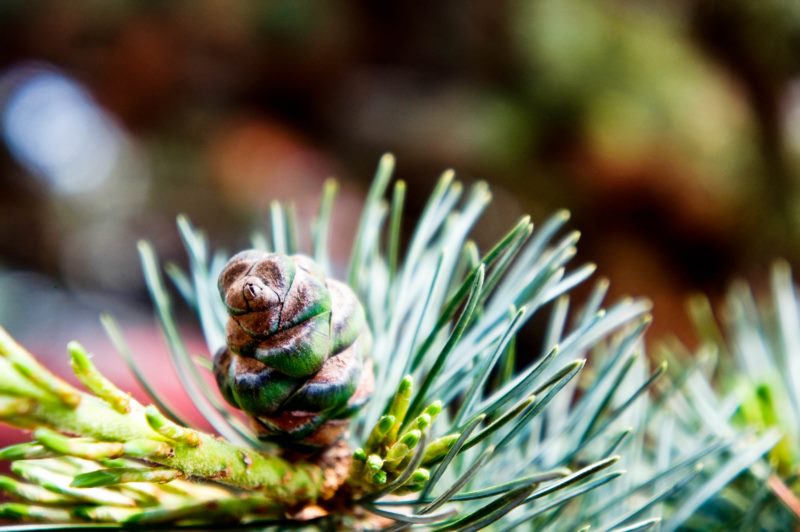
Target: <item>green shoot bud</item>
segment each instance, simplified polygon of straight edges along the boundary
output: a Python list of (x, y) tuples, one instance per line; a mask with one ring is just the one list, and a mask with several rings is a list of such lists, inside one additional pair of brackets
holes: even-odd
[(385, 464), (392, 469), (398, 465), (408, 454), (409, 450), (408, 446), (400, 442), (396, 442), (388, 451), (385, 460)]
[(1, 491), (27, 501), (35, 503), (59, 505), (59, 504), (70, 503), (70, 499), (59, 495), (48, 490), (42, 487), (17, 481), (18, 480), (5, 476), (0, 476), (0, 491)]
[(5, 418), (24, 415), (32, 411), (34, 407), (34, 402), (28, 399), (0, 397), (0, 418)]
[(82, 346), (78, 343), (73, 341), (68, 344), (67, 348), (71, 358), (71, 365), (76, 376), (89, 390), (107, 403), (116, 411), (124, 414), (130, 411), (130, 396), (119, 389), (99, 372), (91, 360), (90, 356)]
[(404, 434), (400, 440), (400, 443), (406, 445), (409, 449), (413, 449), (417, 444), (421, 438), (422, 434), (420, 430), (415, 429), (411, 430)]
[(441, 412), (443, 408), (443, 404), (440, 400), (436, 400), (427, 407), (423, 412), (429, 416), (430, 416), (431, 421), (435, 420), (436, 418)]
[(387, 434), (394, 424), (397, 418), (391, 415), (381, 416), (377, 425), (380, 432), (383, 435)]
[(167, 443), (148, 439), (137, 439), (123, 443), (123, 454), (130, 457), (143, 458), (153, 457), (164, 458), (171, 457), (175, 452)]
[(155, 406), (151, 405), (146, 408), (145, 414), (148, 424), (157, 432), (163, 436), (173, 441), (187, 444), (192, 447), (196, 447), (200, 445), (200, 439), (199, 435), (196, 431), (182, 427), (174, 423), (161, 414)]
[(427, 464), (434, 463), (443, 458), (449, 451), (461, 435), (457, 433), (453, 433), (441, 437), (431, 442), (426, 448), (423, 458), (422, 463)]
[(389, 409), (389, 414), (395, 417), (395, 423), (390, 432), (387, 439), (390, 444), (396, 441), (399, 430), (403, 423), (409, 407), (413, 393), (413, 380), (411, 376), (407, 376), (402, 379)]
[(29, 442), (25, 443), (16, 444), (0, 449), (0, 460), (8, 460), (10, 461), (22, 459), (31, 459), (48, 458), (57, 456), (57, 454), (41, 445), (37, 443)]
[(423, 490), (426, 486), (426, 482), (420, 483), (414, 483), (408, 482), (410, 483), (405, 484), (402, 488), (398, 490), (398, 494), (418, 492)]
[(43, 506), (37, 506), (20, 503), (5, 503), (0, 505), (0, 518), (15, 520), (24, 519), (51, 522), (69, 522), (71, 519), (70, 513), (67, 509), (54, 508)]
[(392, 415), (385, 415), (380, 418), (371, 432), (365, 445), (366, 451), (375, 451), (383, 441), (386, 436), (395, 424), (396, 418)]
[(49, 429), (43, 428), (39, 428), (33, 434), (34, 438), (45, 447), (60, 454), (64, 454), (87, 459), (95, 460), (103, 458), (114, 458), (123, 455), (125, 451), (123, 444), (116, 442), (102, 442), (86, 441), (85, 439), (69, 438)]
[(421, 431), (415, 429), (404, 434), (402, 438), (389, 449), (386, 456), (385, 461), (389, 468), (392, 469), (397, 468), (402, 462), (409, 455), (419, 442), (421, 437)]
[(424, 468), (417, 468), (412, 474), (409, 480), (409, 484), (419, 484), (427, 482), (430, 478), (430, 473), (428, 469)]
[(123, 523), (129, 519), (142, 513), (142, 510), (138, 509), (109, 506), (84, 506), (75, 509), (75, 515), (80, 518), (85, 520), (103, 523)]
[(418, 416), (415, 420), (413, 426), (420, 430), (424, 430), (430, 425), (432, 421), (430, 415), (423, 413)]
[(70, 485), (77, 488), (98, 487), (114, 485), (132, 482), (166, 483), (183, 476), (179, 471), (166, 468), (119, 468), (117, 469), (105, 469), (93, 471), (76, 476), (73, 480)]
[(373, 454), (368, 456), (366, 462), (367, 468), (373, 472), (373, 473), (379, 471), (383, 466), (384, 459), (377, 455)]
[(53, 396), (65, 405), (71, 408), (77, 407), (81, 400), (81, 394), (70, 385), (42, 367), (38, 361), (12, 338), (4, 328), (0, 327), (0, 357), (4, 357), (13, 367), (16, 371), (36, 387)]
[(424, 468), (419, 468), (414, 471), (409, 479), (402, 487), (399, 491), (401, 493), (418, 492), (423, 490), (430, 479), (430, 473), (428, 469)]
[(34, 461), (17, 461), (12, 464), (12, 471), (23, 478), (52, 492), (77, 500), (96, 505), (106, 505), (130, 507), (136, 506), (135, 499), (125, 495), (120, 492), (104, 488), (75, 488), (69, 485), (72, 479), (71, 473), (54, 471), (49, 467), (54, 464), (39, 464)]

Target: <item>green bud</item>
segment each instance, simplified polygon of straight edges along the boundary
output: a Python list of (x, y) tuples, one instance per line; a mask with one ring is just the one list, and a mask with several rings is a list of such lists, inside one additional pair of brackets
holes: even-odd
[(402, 487), (399, 491), (399, 493), (417, 492), (423, 490), (430, 479), (430, 473), (428, 469), (424, 468), (419, 468), (414, 471), (409, 479)]
[(396, 418), (391, 415), (381, 416), (377, 425), (379, 431), (381, 435), (386, 435), (395, 423)]
[(0, 397), (0, 418), (5, 418), (27, 414), (33, 410), (34, 406), (34, 402), (28, 399), (18, 398), (10, 398)]
[(200, 438), (199, 433), (193, 430), (182, 427), (174, 423), (161, 414), (155, 406), (151, 405), (146, 408), (145, 413), (146, 419), (149, 425), (157, 432), (163, 436), (173, 441), (187, 444), (192, 447), (197, 447), (200, 443)]
[(427, 465), (441, 460), (449, 451), (459, 438), (461, 434), (456, 433), (443, 436), (433, 441), (427, 446), (423, 456), (422, 463)]
[(423, 412), (429, 416), (432, 423), (441, 412), (443, 408), (443, 404), (441, 400), (436, 400), (427, 407)]
[[(4, 328), (0, 327), (0, 357), (6, 362), (5, 366), (11, 365), (15, 371), (11, 372), (3, 371), (2, 386), (10, 391), (19, 391), (24, 397), (39, 398), (43, 392), (57, 399), (63, 404), (71, 409), (77, 407), (81, 400), (81, 394), (72, 386), (43, 368), (37, 360), (14, 340)], [(23, 376), (21, 384), (16, 376)], [(12, 383), (5, 383), (6, 379)]]
[(24, 443), (16, 444), (0, 449), (0, 460), (10, 460), (29, 459), (48, 458), (56, 456), (54, 452), (37, 443), (30, 442), (28, 443)]
[(406, 395), (410, 396), (413, 389), (413, 379), (410, 375), (406, 375), (401, 381), (398, 386), (398, 391), (396, 392), (400, 395)]
[(408, 454), (409, 450), (408, 446), (401, 442), (396, 442), (388, 451), (385, 460), (385, 462), (388, 467), (393, 468), (399, 464)]
[(53, 505), (57, 505), (72, 502), (69, 498), (61, 496), (43, 487), (31, 484), (20, 482), (10, 477), (0, 476), (0, 492), (4, 492), (25, 500), (29, 502)]
[(73, 341), (69, 343), (67, 347), (71, 360), (71, 365), (76, 376), (90, 391), (110, 405), (115, 410), (121, 413), (126, 413), (130, 411), (130, 396), (120, 390), (97, 370), (86, 350), (78, 343)]
[(366, 462), (367, 457), (366, 453), (363, 448), (358, 448), (354, 451), (353, 455), (353, 459), (359, 462)]
[(428, 469), (424, 468), (417, 468), (412, 474), (409, 480), (409, 484), (418, 484), (426, 482), (430, 479), (430, 473)]
[(400, 443), (405, 444), (409, 449), (413, 449), (417, 444), (421, 438), (422, 433), (419, 429), (411, 430), (404, 434), (400, 440)]
[(381, 485), (386, 483), (388, 478), (387, 475), (386, 471), (381, 470), (375, 473), (372, 478), (373, 482), (377, 484)]
[(383, 459), (377, 455), (373, 454), (368, 456), (366, 462), (367, 468), (373, 472), (379, 471), (383, 466)]
[(393, 415), (383, 415), (378, 421), (372, 430), (368, 438), (365, 446), (367, 451), (372, 451), (377, 449), (394, 425), (396, 420)]
[(418, 416), (413, 424), (420, 430), (424, 430), (430, 425), (432, 421), (430, 415), (423, 413)]
[(402, 438), (390, 448), (387, 453), (385, 461), (390, 468), (397, 468), (405, 458), (408, 457), (419, 442), (421, 438), (421, 431), (415, 429), (404, 434)]
[(407, 483), (400, 489), (395, 493), (400, 494), (418, 492), (423, 490), (428, 482), (416, 483), (412, 483)]
[(163, 458), (171, 457), (175, 452), (167, 443), (159, 441), (147, 439), (136, 439), (123, 443), (123, 454), (133, 457), (140, 458), (156, 457)]
[(72, 481), (70, 485), (78, 488), (99, 487), (134, 482), (165, 483), (182, 477), (182, 473), (176, 470), (165, 468), (118, 468), (114, 469), (105, 469), (88, 472), (76, 476)]
[(123, 523), (135, 516), (142, 514), (145, 510), (131, 508), (127, 508), (111, 506), (85, 506), (79, 507), (74, 510), (76, 516), (85, 520), (103, 523)]
[(404, 421), (410, 404), (413, 393), (413, 378), (408, 375), (401, 380), (389, 409), (389, 414), (395, 416), (395, 423), (390, 432), (387, 439), (390, 444), (396, 441), (398, 432)]
[(124, 453), (124, 447), (122, 443), (114, 442), (95, 442), (77, 438), (70, 438), (46, 428), (39, 428), (34, 433), (34, 438), (45, 447), (58, 453), (94, 460), (102, 458), (112, 458), (120, 456)]
[(13, 520), (26, 519), (49, 522), (70, 522), (70, 511), (64, 509), (18, 503), (4, 503), (0, 505), (0, 518)]

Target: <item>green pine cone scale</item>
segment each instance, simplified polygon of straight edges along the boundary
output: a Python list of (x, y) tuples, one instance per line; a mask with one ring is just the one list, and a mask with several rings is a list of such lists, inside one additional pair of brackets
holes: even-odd
[[(331, 294), (331, 306), (336, 310), (332, 313), (331, 326), (331, 332), (333, 339), (332, 349), (334, 353), (339, 353), (355, 342), (368, 330), (364, 309), (350, 288), (343, 283), (333, 280), (328, 280), (327, 285)], [(365, 337), (361, 342), (362, 352), (366, 349), (367, 354), (371, 346), (371, 336), (367, 342)]]
[(224, 398), (230, 403), (253, 415), (267, 415), (274, 414), (303, 384), (303, 379), (293, 378), (273, 369), (254, 359), (233, 354), (227, 349), (223, 347), (215, 356), (214, 363), (218, 386)]
[(328, 359), (320, 370), (313, 378), (309, 380), (285, 403), (285, 407), (290, 410), (320, 411), (331, 410), (337, 410), (346, 405), (349, 399), (355, 392), (360, 382), (363, 363), (361, 350), (357, 341), (343, 351)]
[(302, 377), (310, 375), (320, 370), (331, 352), (332, 343), (330, 333), (330, 311), (313, 317), (289, 329), (279, 331), (259, 343), (253, 350), (253, 357), (268, 366), (278, 370), (283, 373), (295, 377)]

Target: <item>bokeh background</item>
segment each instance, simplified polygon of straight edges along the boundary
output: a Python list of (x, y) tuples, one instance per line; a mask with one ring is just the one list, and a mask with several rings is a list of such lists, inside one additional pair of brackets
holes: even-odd
[[(97, 354), (97, 364), (125, 387), (139, 391), (105, 338), (96, 316), (107, 310), (119, 319), (156, 386), (179, 398), (180, 393), (151, 313), (136, 254), (136, 239), (151, 239), (163, 259), (185, 262), (173, 219), (181, 211), (206, 230), (213, 245), (234, 251), (247, 245), (251, 229), (264, 226), (270, 200), (293, 201), (306, 228), (318, 203), (322, 180), (333, 175), (342, 180), (333, 250), (344, 261), (360, 204), (380, 154), (390, 150), (398, 159), (397, 176), (409, 182), (410, 224), (442, 170), (453, 167), (463, 181), (488, 180), (495, 200), (478, 227), (477, 239), (485, 248), (524, 212), (538, 222), (562, 206), (573, 211), (573, 226), (584, 230), (579, 258), (596, 263), (612, 284), (612, 295), (648, 295), (655, 304), (654, 342), (672, 334), (694, 343), (683, 304), (690, 292), (704, 291), (717, 300), (735, 275), (759, 283), (771, 262), (779, 256), (800, 267), (800, 2), (777, 0), (586, 1), (580, 0), (389, 2), (78, 0), (3, 0), (0, 4), (0, 323), (61, 373), (67, 371), (64, 343), (77, 338)], [(186, 314), (186, 335), (202, 353), (202, 340)]]

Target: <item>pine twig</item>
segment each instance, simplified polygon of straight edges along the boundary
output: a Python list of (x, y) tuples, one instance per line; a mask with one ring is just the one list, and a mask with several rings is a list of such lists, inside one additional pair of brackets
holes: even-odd
[[(11, 363), (4, 369), (0, 400), (27, 400), (25, 409), (8, 412), (1, 421), (16, 426), (49, 426), (59, 432), (89, 438), (95, 441), (73, 440), (46, 429), (37, 430), (39, 443), (58, 454), (78, 455), (97, 459), (131, 456), (180, 472), (182, 476), (215, 481), (233, 487), (258, 491), (280, 504), (291, 505), (332, 495), (324, 492), (324, 472), (320, 466), (305, 462), (292, 463), (278, 456), (241, 448), (208, 434), (171, 424), (165, 425), (165, 420), (153, 408), (147, 409), (131, 398), (127, 412), (122, 411), (118, 398), (126, 396), (107, 381), (103, 381), (102, 397), (81, 392), (58, 378), (40, 364), (4, 330), (0, 327), (0, 360)], [(71, 351), (79, 356), (79, 363), (73, 365), (84, 373), (99, 376), (91, 361), (79, 347), (71, 344)]]

